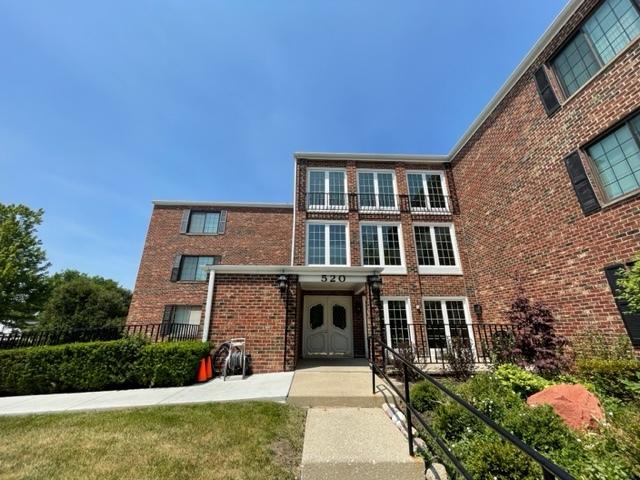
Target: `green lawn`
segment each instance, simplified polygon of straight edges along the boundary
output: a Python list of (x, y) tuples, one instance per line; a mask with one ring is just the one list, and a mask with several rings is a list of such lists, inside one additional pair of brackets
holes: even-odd
[(280, 404), (256, 402), (159, 407), (103, 412), (43, 415), (20, 417), (0, 417), (0, 479), (6, 479), (193, 479), (285, 479), (298, 477), (304, 426), (304, 410)]

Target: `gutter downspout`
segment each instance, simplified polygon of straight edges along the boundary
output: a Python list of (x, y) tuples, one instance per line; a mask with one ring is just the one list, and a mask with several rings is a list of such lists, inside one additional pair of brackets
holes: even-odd
[(208, 342), (209, 336), (211, 318), (211, 314), (213, 299), (213, 294), (215, 279), (215, 270), (210, 270), (209, 275), (209, 279), (207, 293), (207, 297), (205, 309), (205, 316), (203, 329), (202, 342)]

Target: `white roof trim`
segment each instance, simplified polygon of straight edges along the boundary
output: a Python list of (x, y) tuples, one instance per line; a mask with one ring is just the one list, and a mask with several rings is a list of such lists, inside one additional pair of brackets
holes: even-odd
[(449, 160), (447, 155), (430, 155), (408, 154), (391, 154), (369, 153), (340, 153), (318, 152), (294, 152), (294, 159), (322, 160), (329, 161), (335, 160), (340, 161), (348, 160), (366, 162), (366, 161), (385, 162), (427, 163), (445, 163)]
[(255, 208), (278, 209), (293, 209), (293, 203), (275, 203), (243, 202), (225, 202), (203, 201), (180, 201), (154, 200), (152, 203), (159, 206), (185, 206), (206, 207), (210, 206), (215, 207), (226, 207), (231, 208), (235, 207), (242, 208)]
[(568, 20), (577, 10), (585, 0), (570, 0), (565, 7), (557, 16), (552, 23), (537, 41), (525, 57), (511, 74), (505, 82), (494, 96), (464, 133), (448, 154), (449, 162), (454, 158), (470, 139), (498, 105), (506, 96), (552, 40), (559, 32)]
[(206, 270), (212, 270), (218, 273), (262, 274), (333, 274), (342, 275), (346, 274), (351, 275), (366, 275), (376, 273), (382, 273), (383, 267), (347, 267), (325, 266), (302, 266), (280, 265), (235, 265), (217, 264), (215, 265), (208, 265), (203, 268)]

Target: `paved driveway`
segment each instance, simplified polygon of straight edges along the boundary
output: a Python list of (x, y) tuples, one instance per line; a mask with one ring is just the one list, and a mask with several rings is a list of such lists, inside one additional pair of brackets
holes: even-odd
[(95, 410), (148, 406), (250, 400), (263, 400), (281, 402), (286, 401), (294, 372), (283, 372), (253, 375), (243, 380), (239, 377), (233, 377), (224, 381), (217, 379), (205, 383), (182, 387), (137, 389), (90, 392), (0, 397), (0, 415), (10, 415)]

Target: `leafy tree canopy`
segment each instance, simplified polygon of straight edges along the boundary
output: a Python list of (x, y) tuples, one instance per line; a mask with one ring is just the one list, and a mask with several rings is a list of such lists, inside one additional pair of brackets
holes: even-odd
[(41, 242), (36, 234), (36, 227), (42, 223), (43, 209), (33, 210), (24, 205), (16, 204), (0, 204), (0, 323), (13, 327), (24, 327), (29, 321), (33, 320), (41, 308), (47, 293), (46, 273), (49, 266)]
[(112, 326), (123, 322), (127, 315), (132, 292), (120, 286), (116, 281), (97, 276), (92, 276), (73, 270), (66, 270), (52, 276), (49, 281), (50, 289), (50, 294), (42, 312), (39, 325), (41, 329), (55, 329), (61, 331), (65, 331), (77, 328), (95, 328)]

